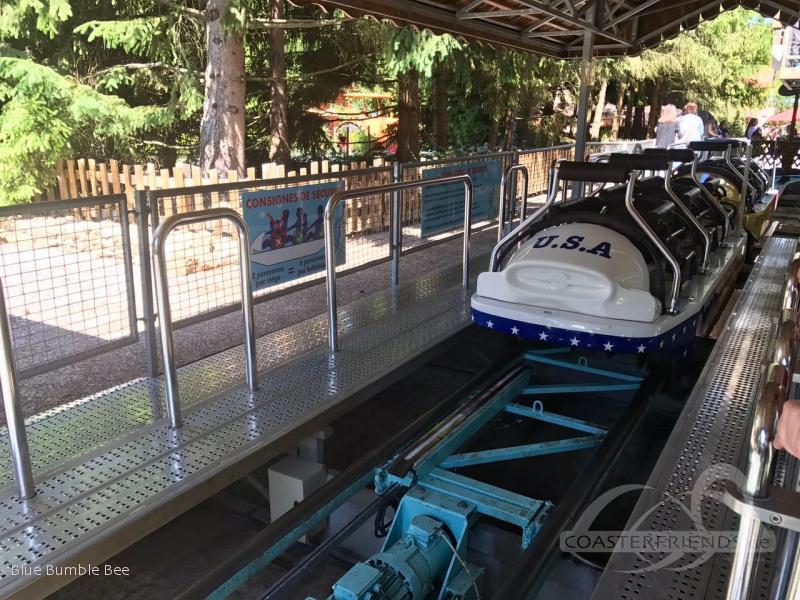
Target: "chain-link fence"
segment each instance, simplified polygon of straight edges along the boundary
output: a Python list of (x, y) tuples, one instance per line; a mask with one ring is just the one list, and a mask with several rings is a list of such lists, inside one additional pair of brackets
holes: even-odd
[(0, 276), (3, 282), (12, 333), (16, 367), (22, 377), (30, 376), (128, 344), (137, 339), (136, 315), (130, 235), (126, 199), (124, 194), (76, 200), (44, 202), (0, 208)]

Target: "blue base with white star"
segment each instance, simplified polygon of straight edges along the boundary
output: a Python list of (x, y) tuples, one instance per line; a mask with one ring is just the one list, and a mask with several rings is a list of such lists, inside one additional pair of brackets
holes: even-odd
[(695, 342), (697, 325), (701, 315), (696, 314), (660, 335), (652, 337), (624, 337), (578, 331), (534, 324), (507, 318), (477, 310), (473, 308), (471, 312), (473, 323), (491, 330), (529, 340), (541, 342), (557, 346), (613, 352), (641, 354), (657, 352), (685, 352)]

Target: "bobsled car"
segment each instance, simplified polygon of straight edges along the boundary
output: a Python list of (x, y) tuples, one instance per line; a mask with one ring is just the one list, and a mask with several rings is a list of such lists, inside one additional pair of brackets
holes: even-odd
[[(653, 352), (684, 350), (712, 323), (731, 291), (743, 259), (748, 235), (734, 226), (738, 204), (727, 202), (724, 178), (699, 166), (699, 156), (692, 150), (656, 150), (642, 154), (612, 154), (607, 163), (557, 161), (551, 168), (547, 202), (501, 239), (492, 252), (489, 271), (480, 274), (471, 302), (473, 323), (507, 334), (562, 346), (641, 354)], [(569, 182), (593, 190), (575, 200), (556, 202), (560, 188)], [(643, 172), (664, 174), (644, 177)]]
[[(743, 156), (734, 156), (734, 152), (742, 150), (746, 145), (738, 140), (710, 140), (701, 142), (692, 142), (689, 148), (708, 157), (696, 163), (696, 173), (692, 176), (690, 165), (684, 165), (678, 169), (675, 175), (676, 179), (694, 179), (714, 181), (719, 188), (722, 203), (730, 207), (736, 212), (743, 208), (743, 226), (754, 241), (760, 240), (766, 232), (776, 208), (776, 194), (767, 194), (770, 187), (770, 177), (757, 162), (751, 161), (747, 169)], [(742, 190), (745, 170), (747, 174), (747, 189), (743, 206), (742, 204)]]

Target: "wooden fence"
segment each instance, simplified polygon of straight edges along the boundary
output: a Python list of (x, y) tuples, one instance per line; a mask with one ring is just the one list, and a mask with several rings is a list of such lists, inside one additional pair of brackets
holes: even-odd
[[(162, 203), (162, 215), (166, 217), (177, 212), (187, 212), (204, 206), (197, 206), (198, 200), (193, 194), (179, 194), (178, 189), (190, 187), (235, 182), (279, 179), (318, 174), (347, 173), (348, 184), (351, 189), (363, 188), (388, 183), (390, 178), (387, 172), (360, 173), (370, 167), (380, 167), (385, 165), (384, 160), (377, 158), (370, 164), (364, 161), (344, 164), (331, 163), (326, 160), (313, 161), (297, 170), (288, 170), (282, 165), (274, 163), (264, 163), (259, 170), (251, 166), (242, 177), (235, 171), (221, 173), (213, 169), (203, 175), (198, 165), (178, 164), (171, 169), (161, 168), (154, 163), (132, 165), (122, 164), (117, 161), (99, 162), (93, 159), (84, 159), (59, 161), (57, 168), (57, 186), (42, 196), (40, 200), (54, 200), (72, 198), (82, 198), (123, 193), (127, 195), (129, 206), (133, 206), (135, 191), (140, 190), (176, 190), (174, 201)], [(348, 207), (347, 230), (349, 234), (380, 229), (388, 219), (388, 200), (377, 197), (357, 201), (355, 207)], [(113, 211), (97, 209), (76, 210), (76, 217), (87, 219), (114, 218)], [(211, 192), (212, 207), (226, 203), (219, 201), (220, 194)]]
[[(197, 165), (178, 164), (171, 169), (161, 168), (154, 163), (132, 165), (122, 164), (117, 161), (99, 162), (93, 159), (59, 161), (57, 168), (57, 186), (40, 199), (49, 200), (90, 197), (122, 193), (128, 196), (129, 206), (133, 206), (135, 191), (140, 190), (176, 190), (170, 198), (161, 198), (159, 212), (163, 216), (216, 206), (233, 206), (228, 194), (211, 189), (204, 199), (196, 193), (181, 194), (179, 190), (183, 188), (232, 182), (273, 180), (306, 175), (341, 173), (346, 180), (348, 189), (359, 189), (389, 183), (391, 176), (388, 169), (364, 173), (367, 168), (387, 166), (383, 159), (376, 159), (370, 164), (366, 162), (351, 162), (347, 164), (332, 164), (326, 160), (311, 161), (307, 166), (289, 171), (282, 165), (264, 162), (259, 169), (250, 167), (242, 177), (235, 170), (222, 173), (212, 170), (204, 175)], [(348, 234), (387, 231), (389, 224), (389, 197), (373, 196), (347, 203), (346, 229)], [(530, 175), (530, 194), (538, 194), (546, 190), (548, 166), (555, 158), (572, 158), (574, 151), (572, 147), (553, 147), (519, 152), (519, 162), (527, 167)], [(419, 223), (421, 217), (420, 194), (412, 190), (402, 203), (402, 219), (405, 224)], [(76, 217), (85, 219), (114, 218), (113, 209), (76, 209)], [(403, 173), (403, 180), (421, 178), (421, 166), (410, 166)], [(456, 164), (474, 157), (453, 158)]]

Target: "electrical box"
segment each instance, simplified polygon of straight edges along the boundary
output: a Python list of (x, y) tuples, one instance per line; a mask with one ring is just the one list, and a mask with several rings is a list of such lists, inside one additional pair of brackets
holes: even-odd
[(288, 456), (268, 468), (268, 473), (270, 508), (270, 519), (274, 521), (306, 498), (325, 483), (327, 479), (324, 465), (317, 462), (296, 456)]

